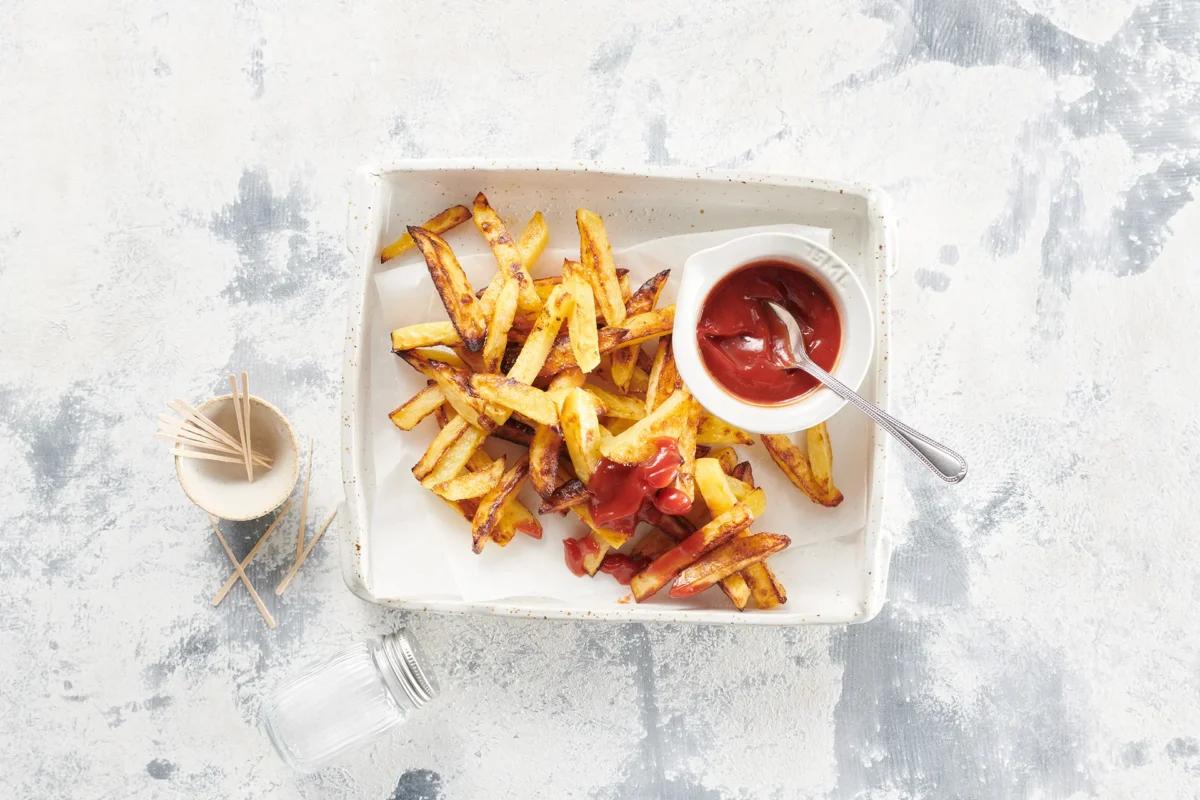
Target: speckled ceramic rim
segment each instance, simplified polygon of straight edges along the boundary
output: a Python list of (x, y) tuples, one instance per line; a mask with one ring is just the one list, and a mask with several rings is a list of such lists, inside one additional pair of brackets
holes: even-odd
[(816, 278), (830, 294), (840, 315), (842, 342), (832, 374), (853, 389), (858, 389), (870, 368), (874, 347), (872, 312), (865, 290), (852, 269), (832, 251), (800, 235), (771, 232), (751, 234), (693, 254), (684, 263), (677, 299), (672, 341), (678, 370), (687, 387), (710, 413), (750, 432), (771, 434), (796, 432), (817, 425), (835, 415), (847, 402), (823, 386), (787, 403), (764, 405), (747, 402), (725, 390), (703, 364), (696, 333), (703, 304), (714, 286), (726, 276), (749, 263), (771, 259), (793, 264)]
[(873, 435), (868, 470), (869, 494), (861, 558), (864, 587), (862, 602), (849, 609), (826, 612), (794, 610), (786, 606), (766, 612), (744, 613), (733, 610), (679, 609), (668, 604), (618, 605), (602, 609), (574, 608), (516, 597), (492, 602), (471, 602), (452, 597), (393, 598), (374, 595), (369, 585), (368, 495), (376, 478), (364, 432), (367, 393), (361, 383), (367, 360), (368, 311), (373, 279), (379, 267), (378, 249), (385, 227), (384, 215), (395, 179), (438, 181), (440, 173), (469, 172), (512, 174), (554, 172), (585, 180), (594, 175), (693, 183), (699, 187), (729, 185), (800, 187), (859, 198), (864, 207), (859, 218), (867, 246), (861, 256), (877, 290), (875, 364), (871, 385), (874, 401), (886, 406), (889, 393), (888, 349), (890, 336), (888, 283), (897, 258), (896, 220), (887, 194), (871, 185), (801, 176), (674, 167), (626, 169), (585, 162), (431, 159), (365, 165), (358, 170), (347, 210), (347, 243), (358, 269), (351, 278), (343, 368), (342, 471), (347, 513), (338, 515), (340, 553), (344, 580), (352, 592), (365, 601), (408, 610), (452, 614), (488, 614), (538, 619), (563, 619), (617, 622), (681, 622), (764, 626), (860, 623), (875, 618), (884, 603), (894, 537), (883, 525), (884, 476), (887, 456), (886, 434)]
[[(185, 477), (181, 467), (181, 457), (175, 456), (175, 465), (178, 481), (183, 491), (190, 501), (208, 513), (230, 521), (244, 521), (257, 519), (278, 508), (291, 494), (298, 480), (300, 467), (298, 457), (293, 459), (294, 463), (292, 472), (282, 488), (269, 495), (264, 495), (262, 501), (245, 514), (229, 515), (221, 515), (204, 506), (194, 495), (190, 487), (190, 480)], [(269, 402), (254, 395), (250, 395), (251, 403), (263, 409), (277, 419), (287, 436), (287, 445), (293, 453), (298, 453), (299, 447), (293, 427), (279, 409)], [(221, 404), (230, 402), (232, 395), (224, 394), (210, 399), (195, 409), (200, 413), (207, 415), (209, 411)]]

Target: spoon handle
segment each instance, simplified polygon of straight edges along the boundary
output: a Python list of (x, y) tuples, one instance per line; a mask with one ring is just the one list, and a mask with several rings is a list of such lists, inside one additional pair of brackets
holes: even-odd
[(806, 357), (800, 365), (802, 369), (817, 378), (826, 386), (870, 417), (878, 424), (894, 436), (927, 466), (947, 482), (956, 483), (962, 480), (967, 472), (967, 464), (961, 455), (901, 422), (842, 383)]

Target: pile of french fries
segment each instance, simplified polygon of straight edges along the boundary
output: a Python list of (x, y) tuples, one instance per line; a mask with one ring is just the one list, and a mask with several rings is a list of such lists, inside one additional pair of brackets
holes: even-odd
[[(580, 259), (565, 259), (557, 276), (532, 277), (549, 238), (542, 212), (535, 213), (518, 236), (512, 234), (481, 192), (470, 207), (454, 205), (382, 249), (381, 262), (416, 248), (423, 257), (449, 319), (406, 326), (391, 332), (392, 351), (426, 379), (426, 386), (388, 415), (398, 429), (409, 431), (431, 416), (440, 428), (412, 472), (417, 481), (468, 520), (475, 553), (489, 542), (506, 547), (518, 532), (541, 539), (539, 517), (517, 496), (528, 481), (540, 498), (537, 514), (570, 514), (579, 520), (582, 536), (566, 543), (582, 555), (582, 570), (590, 576), (618, 559), (631, 568), (630, 586), (634, 600), (643, 602), (671, 583), (670, 597), (688, 597), (718, 584), (736, 608), (770, 608), (786, 602), (786, 592), (766, 561), (791, 543), (786, 535), (750, 530), (767, 505), (765, 492), (755, 485), (751, 463), (740, 459), (732, 446), (754, 444), (751, 435), (709, 414), (689, 393), (676, 370), (671, 341), (674, 306), (658, 306), (670, 270), (656, 274), (636, 289), (615, 262), (603, 219), (586, 208), (576, 211)], [(595, 524), (587, 483), (603, 460), (635, 465), (654, 455), (662, 438), (675, 440), (682, 460), (672, 487), (692, 502), (690, 512), (672, 517), (645, 503), (636, 535)], [(821, 505), (836, 506), (843, 498), (832, 481), (832, 450), (824, 424), (806, 432), (806, 451), (786, 436), (761, 437), (772, 459), (795, 486)], [(497, 269), (487, 286), (476, 292), (442, 233), (471, 219), (495, 257)], [(489, 456), (484, 446), (490, 437), (526, 447), (518, 458)]]

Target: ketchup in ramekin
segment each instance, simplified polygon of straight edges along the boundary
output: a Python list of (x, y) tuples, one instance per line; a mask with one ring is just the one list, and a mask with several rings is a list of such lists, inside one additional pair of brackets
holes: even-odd
[(790, 310), (800, 324), (808, 355), (820, 366), (831, 372), (841, 347), (842, 325), (836, 305), (823, 284), (801, 267), (784, 261), (770, 259), (752, 262), (727, 275), (716, 284), (705, 299), (697, 328), (697, 340), (702, 360), (708, 372), (729, 393), (748, 402), (765, 405), (785, 403), (800, 397), (819, 385), (817, 380), (802, 370), (785, 367), (788, 337), (786, 329), (767, 304), (768, 299)]

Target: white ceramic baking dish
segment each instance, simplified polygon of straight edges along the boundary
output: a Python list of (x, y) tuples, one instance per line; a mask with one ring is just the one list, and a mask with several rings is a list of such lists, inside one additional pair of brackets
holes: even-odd
[[(389, 564), (405, 559), (404, 543), (373, 541), (370, 520), (378, 474), (372, 452), (372, 437), (398, 435), (384, 415), (368, 413), (372, 391), (371, 349), (389, 346), (368, 336), (379, 305), (373, 292), (380, 248), (412, 224), (449, 205), (467, 202), (479, 191), (485, 191), (498, 209), (515, 217), (543, 209), (551, 227), (551, 244), (574, 237), (574, 208), (584, 206), (603, 214), (617, 247), (675, 235), (791, 222), (830, 230), (830, 246), (860, 277), (876, 312), (875, 356), (861, 392), (886, 406), (888, 387), (888, 278), (895, 261), (894, 221), (884, 195), (871, 187), (799, 177), (675, 169), (612, 170), (569, 164), (416, 161), (361, 169), (356, 177), (348, 215), (348, 242), (356, 267), (349, 296), (349, 317), (343, 377), (343, 475), (347, 509), (341, 518), (343, 571), (349, 588), (368, 601), (409, 609), (456, 613), (487, 613), (527, 617), (781, 625), (862, 622), (874, 616), (883, 603), (892, 541), (883, 523), (885, 436), (873, 427), (861, 453), (841, 456), (841, 469), (861, 470), (864, 509), (862, 529), (835, 539), (791, 548), (771, 560), (790, 592), (787, 604), (775, 610), (737, 612), (717, 591), (699, 602), (622, 603), (586, 598), (575, 601), (529, 595), (479, 603), (451, 595), (411, 591), (386, 579)], [(480, 236), (476, 243), (454, 246), (464, 256), (487, 249)], [(557, 536), (549, 531), (540, 545), (558, 547)]]

